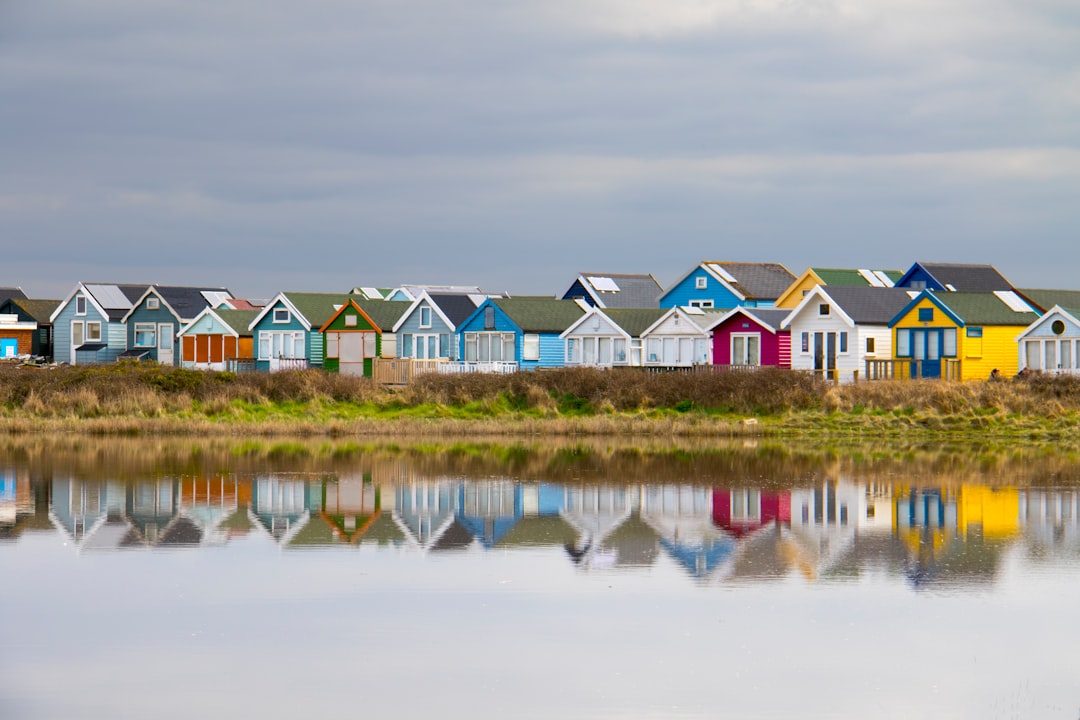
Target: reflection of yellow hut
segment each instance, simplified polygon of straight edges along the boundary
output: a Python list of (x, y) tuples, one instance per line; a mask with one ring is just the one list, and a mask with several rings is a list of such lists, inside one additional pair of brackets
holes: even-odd
[(992, 488), (984, 486), (963, 486), (960, 491), (958, 501), (958, 528), (963, 537), (980, 526), (982, 536), (988, 538), (1009, 538), (1019, 531), (1019, 491), (1015, 488)]

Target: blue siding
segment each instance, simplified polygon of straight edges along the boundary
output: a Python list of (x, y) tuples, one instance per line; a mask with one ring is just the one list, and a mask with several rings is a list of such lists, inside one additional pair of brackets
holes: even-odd
[[(254, 353), (256, 357), (256, 369), (260, 371), (269, 371), (269, 360), (259, 358), (260, 348), (259, 336), (261, 332), (281, 332), (290, 331), (305, 332), (305, 356), (311, 365), (323, 365), (322, 339), (316, 329), (309, 331), (298, 319), (296, 313), (290, 311), (290, 321), (286, 323), (273, 323), (274, 312), (275, 308), (289, 309), (282, 301), (278, 299), (270, 308), (256, 325), (252, 328), (254, 347)], [(318, 336), (318, 351), (317, 362), (312, 360), (313, 345), (315, 336)]]
[(522, 363), (522, 367), (534, 368), (539, 367), (549, 368), (565, 366), (565, 344), (558, 334), (552, 333), (548, 334), (540, 334), (540, 362), (536, 362)]
[(937, 291), (947, 290), (920, 266), (916, 264), (909, 270), (907, 274), (898, 281), (897, 287), (911, 288), (913, 283), (920, 282), (925, 283), (925, 288)]
[(566, 300), (572, 300), (580, 297), (591, 306), (595, 307), (596, 303), (593, 297), (584, 287), (580, 280), (576, 280), (570, 288), (561, 299)]
[(313, 367), (322, 367), (324, 363), (324, 339), (322, 334), (317, 331), (317, 329), (313, 329), (312, 331), (308, 332), (305, 347), (305, 351), (309, 360), (309, 364)]
[[(402, 338), (405, 334), (412, 335), (419, 333), (427, 335), (434, 334), (448, 334), (454, 338), (454, 329), (448, 325), (438, 314), (433, 307), (431, 311), (431, 328), (420, 328), (420, 311), (422, 307), (431, 307), (431, 303), (425, 300), (419, 305), (405, 318), (404, 322), (396, 333), (399, 341), (399, 345), (397, 353), (398, 357), (412, 357), (411, 347), (407, 354), (401, 346)], [(447, 349), (448, 353), (441, 356), (454, 360), (461, 356), (456, 351), (458, 344), (456, 337)]]
[(110, 323), (107, 318), (100, 315), (94, 305), (88, 301), (86, 307), (86, 316), (75, 316), (77, 294), (61, 311), (54, 324), (54, 359), (59, 362), (71, 363), (73, 361), (71, 349), (71, 325), (73, 321), (92, 322), (100, 322), (102, 329), (102, 342), (108, 344), (107, 348), (99, 353), (98, 362), (114, 362), (118, 355), (126, 349), (126, 335), (123, 324), (118, 322)]
[[(712, 300), (714, 308), (731, 308), (745, 304), (739, 300), (736, 296), (714, 277), (703, 268), (699, 266), (695, 271), (667, 291), (660, 297), (659, 304), (661, 308), (681, 307), (690, 305), (692, 300)], [(706, 277), (706, 286), (703, 290), (696, 287), (698, 277)]]
[(154, 348), (147, 347), (150, 352), (149, 358), (158, 361), (157, 342), (158, 325), (168, 323), (173, 326), (173, 335), (174, 339), (173, 348), (174, 365), (179, 364), (180, 349), (178, 334), (182, 326), (175, 316), (162, 305), (156, 310), (151, 310), (146, 307), (146, 299), (133, 310), (125, 326), (126, 347), (135, 349), (135, 323), (154, 323), (156, 340)]
[[(515, 358), (520, 364), (521, 352), (521, 331), (505, 314), (502, 310), (489, 299), (480, 305), (475, 313), (467, 319), (458, 330), (456, 342), (458, 349), (458, 357), (464, 359), (465, 355), (464, 348), (464, 333), (469, 332), (515, 332)], [(484, 316), (486, 307), (492, 307), (494, 311), (495, 328), (484, 328)]]

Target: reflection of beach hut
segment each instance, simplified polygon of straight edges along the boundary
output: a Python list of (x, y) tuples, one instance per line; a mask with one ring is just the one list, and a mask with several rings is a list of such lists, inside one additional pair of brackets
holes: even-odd
[(411, 545), (425, 549), (433, 546), (454, 522), (458, 498), (454, 483), (446, 480), (426, 481), (421, 480), (398, 484), (395, 488), (394, 511), (394, 520)]
[(699, 577), (709, 574), (730, 558), (735, 548), (734, 540), (715, 526), (712, 517), (712, 492), (709, 488), (688, 486), (654, 486), (646, 489), (642, 494), (641, 518), (658, 534), (662, 548), (685, 569), (693, 575)]
[(523, 493), (521, 484), (509, 481), (476, 481), (461, 484), (458, 489), (459, 496), (457, 521), (471, 533), (486, 548), (492, 548), (515, 525), (524, 514)]
[(252, 512), (259, 522), (279, 542), (286, 543), (291, 535), (299, 531), (310, 517), (309, 482), (305, 479), (281, 475), (258, 476), (252, 486)]
[(786, 522), (791, 520), (791, 492), (774, 493), (756, 488), (727, 488), (719, 487), (713, 489), (712, 511), (714, 523), (732, 536), (739, 538), (746, 536), (765, 526), (770, 525), (775, 521)]

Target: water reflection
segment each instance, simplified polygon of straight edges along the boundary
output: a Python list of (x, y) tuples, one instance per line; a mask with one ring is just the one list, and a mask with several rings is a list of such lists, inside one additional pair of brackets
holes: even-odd
[(740, 485), (581, 483), (535, 482), (511, 478), (425, 475), (405, 463), (393, 463), (391, 472), (267, 472), (172, 475), (125, 481), (84, 477), (60, 470), (47, 479), (31, 479), (29, 470), (16, 465), (0, 469), (0, 538), (14, 542), (30, 533), (57, 534), (78, 551), (224, 547), (236, 538), (258, 536), (284, 550), (346, 548), (373, 545), (419, 555), (454, 552), (520, 553), (521, 562), (529, 562), (528, 549), (549, 549), (580, 573), (642, 571), (663, 562), (678, 568), (685, 578), (700, 584), (761, 584), (794, 577), (809, 582), (838, 581), (876, 573), (903, 579), (913, 587), (977, 588), (993, 584), (1009, 551), (1020, 548), (1027, 563), (1080, 560), (1080, 493), (1077, 489), (921, 482), (917, 484), (853, 478), (822, 479), (790, 487)]

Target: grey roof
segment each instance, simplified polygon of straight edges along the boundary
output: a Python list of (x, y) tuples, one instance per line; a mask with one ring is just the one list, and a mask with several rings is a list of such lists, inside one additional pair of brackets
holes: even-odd
[(765, 308), (743, 307), (738, 309), (751, 316), (756, 318), (762, 323), (775, 329), (779, 329), (783, 321), (790, 313), (791, 309)]
[(15, 287), (0, 287), (0, 304), (9, 299), (27, 299), (27, 297), (21, 288)]
[(87, 293), (91, 295), (96, 303), (105, 310), (110, 321), (120, 321), (147, 290), (151, 286), (147, 284), (83, 283), (83, 286)]
[[(660, 296), (663, 292), (663, 288), (651, 274), (596, 273), (590, 272), (581, 272), (579, 277), (594, 299), (607, 308), (649, 308), (658, 307)], [(616, 290), (597, 288), (597, 282), (604, 288), (609, 284), (600, 279), (607, 279)]]
[(709, 261), (707, 265), (718, 265), (735, 279), (734, 287), (748, 299), (761, 300), (775, 300), (783, 294), (797, 278), (786, 267), (778, 263), (720, 262)]
[(477, 305), (470, 295), (456, 293), (448, 294), (438, 293), (429, 295), (430, 299), (456, 328), (476, 310)]
[(886, 325), (911, 302), (912, 297), (905, 288), (851, 287), (840, 287), (829, 287), (824, 289), (830, 299), (857, 324)]
[(203, 293), (227, 293), (231, 298), (231, 293), (225, 288), (190, 287), (184, 286), (165, 286), (153, 285), (154, 290), (173, 310), (181, 320), (188, 321), (193, 319), (206, 308), (211, 306), (211, 303)]
[(991, 264), (918, 263), (923, 269), (945, 287), (951, 286), (955, 291), (964, 292), (991, 292), (999, 290), (1012, 290), (1012, 285)]

